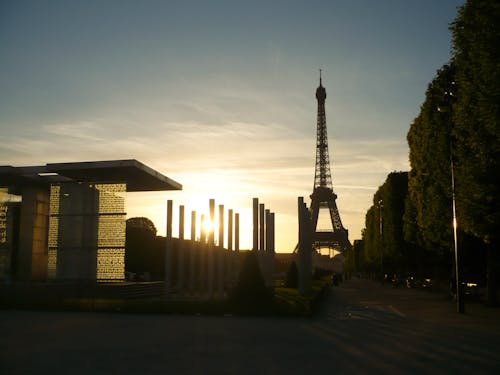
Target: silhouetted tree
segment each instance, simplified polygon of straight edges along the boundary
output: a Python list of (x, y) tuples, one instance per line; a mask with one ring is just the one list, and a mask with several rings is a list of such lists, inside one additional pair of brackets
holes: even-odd
[(135, 217), (131, 218), (128, 218), (126, 222), (127, 228), (140, 228), (148, 230), (154, 235), (152, 236), (156, 236), (157, 232), (157, 230), (153, 222), (149, 219), (145, 217)]
[(497, 276), (499, 268), (500, 208), (500, 106), (500, 2), (485, 0), (469, 0), (460, 9), (451, 29), (453, 36), (453, 63), (456, 68), (457, 101), (453, 107), (454, 133), (455, 139), (457, 195), (457, 209), (459, 224), (466, 231), (481, 239), (485, 243), (488, 250), (488, 304), (497, 304)]
[(248, 252), (243, 260), (239, 277), (238, 282), (235, 288), (231, 293), (230, 300), (238, 306), (243, 308), (246, 310), (258, 310), (263, 308), (267, 308), (272, 301), (272, 294), (265, 284), (258, 261), (257, 256), (254, 252)]
[(156, 275), (160, 256), (161, 258), (162, 254), (157, 242), (156, 231), (153, 223), (147, 218), (131, 218), (126, 221), (126, 237), (125, 260), (125, 270), (139, 275), (146, 272)]
[(407, 136), (410, 151), (409, 155), (411, 170), (409, 174), (408, 189), (411, 202), (409, 208), (414, 209), (415, 217), (410, 218), (408, 213), (406, 217), (407, 226), (414, 221), (419, 229), (406, 227), (406, 233), (413, 236), (413, 240), (417, 241), (417, 236), (421, 236), (420, 243), (439, 256), (449, 251), (452, 240), (452, 220), (450, 152), (450, 137), (452, 125), (449, 114), (449, 103), (447, 103), (447, 94), (455, 78), (451, 66), (445, 65), (438, 72), (434, 80), (429, 84), (424, 101), (419, 114), (411, 126)]
[(389, 174), (385, 182), (377, 191), (374, 195), (373, 204), (368, 211), (366, 217), (365, 229), (363, 232), (363, 255), (364, 267), (366, 271), (378, 273), (383, 269), (384, 273), (395, 272), (408, 272), (413, 271), (411, 248), (404, 238), (403, 229), (403, 218), (407, 193), (408, 172), (394, 172)]

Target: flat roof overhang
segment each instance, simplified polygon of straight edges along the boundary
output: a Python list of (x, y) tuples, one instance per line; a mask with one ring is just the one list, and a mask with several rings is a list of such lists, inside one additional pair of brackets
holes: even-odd
[(153, 191), (176, 190), (182, 190), (182, 185), (134, 159), (120, 160), (62, 163), (51, 163), (44, 166), (24, 167), (0, 166), (0, 185), (13, 185), (46, 184), (64, 182), (127, 183), (127, 192)]

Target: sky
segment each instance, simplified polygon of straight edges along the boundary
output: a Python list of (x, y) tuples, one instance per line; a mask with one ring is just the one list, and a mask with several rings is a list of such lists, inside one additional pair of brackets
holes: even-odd
[(327, 94), (326, 110), (332, 178), (341, 219), (351, 241), (360, 239), (366, 212), (373, 202), (373, 195), (391, 171), (409, 171), (406, 135), (423, 102), (427, 85), (451, 55), (451, 37), (448, 28), (463, 1), (449, 0), (209, 1), (96, 1), (10, 1), (0, 1), (0, 165), (26, 166), (57, 162), (136, 159), (183, 185), (183, 191), (128, 194), (127, 217), (145, 216), (153, 220), (161, 236), (165, 234), (166, 201), (172, 198), (175, 211), (181, 204), (199, 213), (207, 213), (209, 197), (240, 214), (240, 248), (251, 248), (252, 197), (258, 197), (276, 216), (276, 251), (291, 252), (297, 243), (297, 197), (304, 196), (309, 205), (314, 182), (317, 105), (315, 97), (320, 67)]

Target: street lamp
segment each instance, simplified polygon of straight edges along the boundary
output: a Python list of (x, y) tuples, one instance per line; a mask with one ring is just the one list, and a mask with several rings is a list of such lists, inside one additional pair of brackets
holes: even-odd
[(384, 253), (383, 244), (383, 225), (381, 211), (382, 213), (383, 202), (381, 198), (377, 203), (377, 204), (379, 211), (379, 233), (381, 241), (381, 250), (380, 261), (382, 278), (384, 279), (383, 262), (383, 251)]
[[(450, 132), (450, 159), (451, 181), (452, 203), (452, 220), (454, 243), (455, 269), (456, 293), (457, 313), (464, 313), (464, 304), (463, 297), (461, 293), (461, 289), (459, 275), (458, 241), (457, 234), (456, 204), (455, 189), (454, 171), (453, 148), (453, 137), (451, 129)], [(452, 89), (455, 85), (455, 81), (451, 81), (451, 87), (445, 93), (445, 105), (449, 112), (449, 118), (451, 126), (453, 126), (452, 109), (452, 104), (455, 99)], [(438, 107), (438, 112), (445, 112), (446, 110), (442, 107)]]

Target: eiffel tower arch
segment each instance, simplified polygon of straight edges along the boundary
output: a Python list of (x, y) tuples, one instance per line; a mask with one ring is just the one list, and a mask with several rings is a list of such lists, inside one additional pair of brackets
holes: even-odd
[[(316, 97), (318, 105), (317, 125), (316, 159), (314, 185), (313, 192), (310, 196), (311, 200), (311, 218), (313, 230), (313, 248), (319, 251), (322, 247), (339, 251), (344, 254), (351, 246), (348, 236), (348, 230), (343, 227), (339, 212), (336, 203), (337, 195), (334, 193), (329, 159), (328, 142), (325, 110), (326, 90), (322, 85), (321, 70), (320, 71), (320, 81), (319, 86), (316, 91)], [(328, 210), (332, 229), (330, 230), (317, 230), (318, 218), (321, 210)]]

